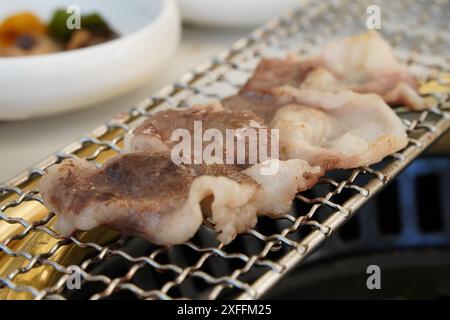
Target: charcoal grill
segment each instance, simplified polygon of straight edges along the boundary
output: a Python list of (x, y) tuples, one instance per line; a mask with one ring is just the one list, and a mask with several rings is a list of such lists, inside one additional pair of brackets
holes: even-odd
[[(450, 82), (450, 61), (447, 55), (450, 43), (449, 24), (450, 5), (448, 1), (385, 1), (344, 1), (320, 2), (312, 2), (271, 21), (217, 56), (211, 61), (201, 65), (130, 110), (99, 127), (90, 134), (0, 186), (0, 299), (57, 299), (80, 298), (93, 299), (136, 298), (141, 299), (216, 298), (258, 298), (269, 291), (284, 276), (302, 262), (354, 215), (405, 168), (450, 127), (449, 102)], [(255, 228), (238, 237), (227, 246), (218, 243), (207, 221), (192, 240), (184, 244), (167, 248), (154, 246), (141, 239), (126, 237), (101, 228), (65, 238), (53, 230), (54, 214), (45, 208), (36, 185), (46, 167), (74, 155), (83, 157), (99, 165), (122, 149), (123, 135), (156, 111), (220, 99), (236, 92), (250, 75), (260, 58), (264, 56), (283, 56), (288, 52), (311, 54), (332, 37), (341, 37), (366, 31), (366, 8), (377, 3), (381, 7), (382, 33), (393, 45), (400, 59), (410, 67), (422, 83), (420, 92), (433, 107), (429, 110), (412, 114), (402, 107), (396, 109), (407, 129), (410, 141), (406, 148), (375, 165), (352, 170), (331, 172), (311, 190), (298, 195), (291, 210), (277, 220), (262, 217)], [(81, 290), (68, 290), (66, 284), (74, 268), (82, 275), (82, 286)]]

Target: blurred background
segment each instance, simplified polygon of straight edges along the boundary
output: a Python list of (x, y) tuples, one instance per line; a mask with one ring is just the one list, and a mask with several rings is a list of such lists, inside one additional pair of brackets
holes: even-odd
[[(181, 75), (199, 64), (208, 60), (222, 49), (228, 48), (231, 44), (250, 32), (259, 25), (289, 8), (305, 2), (300, 0), (284, 0), (280, 1), (258, 0), (258, 7), (254, 7), (254, 1), (228, 0), (213, 0), (207, 1), (199, 0), (161, 0), (163, 6), (166, 2), (178, 5), (180, 15), (170, 12), (182, 27), (181, 35), (177, 48), (172, 56), (167, 58), (154, 75), (150, 69), (148, 79), (136, 83), (124, 93), (104, 101), (92, 103), (61, 113), (55, 109), (56, 114), (34, 114), (25, 119), (6, 119), (0, 116), (0, 149), (2, 153), (0, 160), (0, 181), (5, 181), (21, 171), (104, 123), (119, 113), (129, 109), (164, 86), (173, 82)], [(54, 7), (62, 7), (77, 2), (82, 10), (85, 3), (81, 0), (75, 1), (53, 0), (41, 1), (37, 4), (19, 0), (12, 3), (7, 0), (0, 0), (0, 22), (12, 14), (26, 10), (38, 12), (45, 17), (49, 15), (44, 11)], [(0, 58), (0, 71), (4, 76), (19, 77), (18, 81), (35, 77), (32, 70), (40, 66), (40, 62), (34, 63), (19, 75), (14, 68), (15, 58)], [(99, 11), (117, 30), (122, 27), (115, 24), (113, 9), (111, 20), (107, 16), (111, 8), (119, 6), (119, 1), (109, 1), (97, 0), (88, 2), (99, 6)], [(22, 106), (12, 106), (3, 98), (12, 91), (4, 85), (0, 85), (0, 111), (14, 111)], [(120, 2), (125, 13), (127, 8), (131, 11), (133, 4), (142, 6), (144, 2), (152, 3), (160, 0), (130, 0), (126, 5)], [(21, 86), (14, 86), (14, 96), (19, 98), (28, 95), (30, 91)], [(159, 54), (153, 51), (145, 56), (149, 61)], [(58, 108), (63, 108), (67, 101), (62, 97)], [(149, 18), (149, 24), (153, 23), (159, 16), (155, 15)], [(125, 22), (136, 18), (125, 14)], [(153, 42), (153, 36), (150, 32), (147, 42)], [(176, 37), (176, 34), (165, 34), (164, 37)], [(53, 92), (58, 90), (57, 86), (51, 89)], [(107, 8), (102, 13), (102, 5)], [(53, 71), (48, 68), (43, 72)], [(10, 71), (5, 73), (7, 66)], [(50, 82), (47, 87), (53, 86)]]

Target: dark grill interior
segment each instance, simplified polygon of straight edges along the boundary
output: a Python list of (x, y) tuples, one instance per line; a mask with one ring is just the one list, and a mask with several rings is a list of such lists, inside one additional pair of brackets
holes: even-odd
[(351, 243), (353, 247), (364, 246), (364, 238), (370, 238), (370, 246), (377, 247), (378, 242), (386, 239), (387, 243), (382, 246), (389, 244), (405, 247), (419, 245), (445, 245), (450, 244), (449, 222), (450, 216), (450, 208), (446, 205), (449, 201), (447, 198), (450, 179), (450, 158), (445, 156), (429, 156), (418, 159), (369, 203), (360, 210), (360, 214), (346, 224), (338, 233), (340, 241)]
[[(441, 299), (450, 299), (450, 279), (448, 272), (450, 265), (450, 210), (448, 197), (450, 182), (450, 156), (444, 155), (428, 155), (417, 160), (368, 204), (361, 209), (359, 214), (342, 227), (329, 241), (269, 294), (266, 298), (345, 299), (379, 298), (402, 299), (410, 298)], [(366, 267), (372, 264), (379, 265), (382, 271), (382, 290), (369, 291), (365, 285), (367, 277)]]

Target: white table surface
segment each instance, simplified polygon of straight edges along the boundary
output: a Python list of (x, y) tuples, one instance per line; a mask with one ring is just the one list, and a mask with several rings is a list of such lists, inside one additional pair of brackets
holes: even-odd
[(84, 109), (64, 114), (44, 118), (10, 122), (0, 122), (0, 183), (12, 177), (55, 152), (61, 148), (88, 133), (120, 112), (128, 110), (134, 105), (166, 85), (177, 79), (180, 75), (207, 60), (220, 50), (228, 47), (234, 42), (251, 31), (251, 29), (231, 29), (226, 30), (210, 28), (190, 27), (185, 26), (181, 43), (178, 51), (172, 62), (157, 79), (131, 92), (107, 102)]

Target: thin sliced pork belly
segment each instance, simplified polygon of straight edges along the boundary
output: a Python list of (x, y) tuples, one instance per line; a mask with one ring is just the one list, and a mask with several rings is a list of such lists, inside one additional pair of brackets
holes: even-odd
[(100, 168), (84, 160), (77, 158), (64, 160), (61, 164), (50, 167), (40, 182), (40, 190), (47, 207), (58, 215), (57, 229), (62, 233), (68, 235), (77, 230), (89, 230), (99, 226), (106, 226), (125, 234), (142, 237), (156, 244), (169, 245), (182, 243), (190, 239), (197, 231), (203, 221), (202, 202), (212, 195), (211, 216), (219, 233), (218, 238), (227, 243), (238, 233), (243, 232), (256, 225), (256, 195), (261, 188), (251, 177), (239, 171), (237, 167), (227, 166), (208, 167), (175, 165), (171, 160), (164, 156), (147, 153), (132, 153), (113, 157)]
[[(265, 129), (267, 143), (270, 143), (270, 130), (263, 119), (252, 112), (247, 110), (225, 110), (219, 102), (207, 105), (198, 105), (188, 109), (173, 109), (159, 112), (153, 115), (126, 137), (125, 142), (125, 152), (136, 152), (143, 151), (157, 153), (163, 153), (170, 156), (175, 146), (180, 143), (179, 139), (173, 139), (173, 134), (176, 130), (185, 129), (194, 140), (195, 134), (195, 122), (201, 123), (201, 136), (207, 129), (214, 129), (220, 133), (223, 138), (222, 145), (223, 153), (216, 156), (225, 160), (227, 151), (225, 140), (227, 129), (240, 130), (241, 134), (238, 134), (235, 142), (237, 147), (239, 138), (245, 137), (246, 130), (252, 130), (256, 133), (261, 129)], [(191, 163), (194, 163), (194, 158), (195, 154), (194, 150), (195, 142), (191, 144)], [(246, 156), (249, 157), (249, 145), (248, 140), (244, 141), (246, 148)], [(200, 141), (204, 148), (212, 141)], [(245, 162), (248, 163), (247, 157)]]
[[(324, 47), (320, 56), (315, 58), (321, 60), (320, 65), (332, 72), (334, 75), (350, 84), (364, 88), (361, 90), (374, 90), (370, 93), (376, 93), (381, 95), (385, 90), (389, 90), (396, 86), (399, 82), (404, 82), (412, 87), (416, 87), (417, 83), (416, 79), (408, 70), (406, 66), (398, 62), (390, 45), (377, 31), (370, 31), (365, 33), (338, 40), (330, 43)], [(379, 86), (376, 81), (386, 82), (383, 85)], [(393, 84), (389, 84), (390, 80)]]
[(318, 66), (319, 61), (312, 59), (302, 59), (290, 53), (285, 59), (271, 58), (263, 58), (256, 68), (252, 76), (248, 81), (241, 89), (241, 93), (252, 91), (263, 91), (275, 87), (286, 85), (297, 86), (303, 82), (308, 73)]
[[(310, 58), (301, 59), (290, 56), (284, 59), (264, 59), (256, 69), (254, 74), (244, 87), (240, 94), (251, 91), (265, 91), (276, 86), (289, 85), (306, 89), (314, 89), (330, 91), (338, 91), (346, 89), (361, 93), (374, 93), (380, 95), (390, 106), (403, 105), (412, 110), (421, 110), (427, 107), (423, 100), (417, 92), (418, 82), (405, 66), (398, 62), (389, 43), (373, 30), (369, 32), (335, 41), (326, 45), (320, 54)], [(277, 68), (283, 71), (277, 71), (273, 68)]]
[(287, 86), (275, 89), (280, 96), (286, 95), (290, 100), (294, 99), (295, 103), (289, 104), (279, 109), (272, 120), (271, 127), (280, 129), (280, 155), (282, 159), (304, 159), (313, 165), (318, 165), (327, 170), (335, 168), (353, 168), (372, 164), (378, 162), (387, 156), (407, 146), (407, 136), (401, 120), (397, 116), (384, 102), (379, 96), (372, 94), (359, 94), (349, 91), (341, 91), (336, 93), (313, 90), (301, 90)]
[[(156, 244), (169, 245), (182, 243), (190, 239), (196, 232), (200, 226), (204, 217), (210, 217), (218, 234), (218, 239), (224, 243), (228, 243), (239, 233), (245, 232), (256, 224), (258, 211), (262, 214), (276, 216), (289, 209), (292, 200), (296, 193), (312, 186), (323, 173), (318, 167), (310, 167), (304, 160), (294, 160), (287, 162), (276, 160), (266, 160), (279, 162), (279, 170), (269, 177), (261, 174), (261, 166), (268, 166), (267, 162), (242, 170), (242, 166), (224, 165), (196, 165), (190, 166), (176, 165), (165, 156), (142, 152), (120, 155), (112, 158), (100, 168), (84, 160), (77, 158), (63, 160), (61, 164), (50, 167), (40, 181), (40, 191), (47, 207), (58, 215), (57, 230), (68, 236), (76, 230), (90, 230), (99, 226), (105, 226), (125, 234), (142, 237)], [(274, 183), (281, 188), (274, 188)]]
[(160, 156), (141, 154), (128, 154), (113, 157), (99, 169), (93, 164), (79, 158), (67, 159), (60, 164), (50, 167), (40, 181), (39, 188), (46, 206), (58, 215), (57, 230), (64, 234), (69, 235), (76, 230), (89, 230), (99, 226), (106, 226), (125, 234), (142, 237), (154, 243), (163, 245), (181, 243), (187, 240), (193, 236), (201, 224), (203, 217), (198, 205), (195, 201), (188, 201), (191, 184), (195, 177), (194, 171), (189, 168), (175, 165), (169, 159)]
[(282, 104), (269, 88), (266, 93), (258, 91), (250, 91), (240, 94), (228, 97), (222, 100), (221, 103), (226, 110), (235, 111), (235, 112), (247, 110), (257, 115), (263, 119), (265, 123), (269, 123), (278, 109), (279, 109)]
[[(311, 167), (306, 161), (298, 159), (287, 161), (281, 161), (277, 159), (270, 159), (254, 165), (247, 163), (241, 165), (217, 164), (194, 166), (197, 175), (206, 176), (197, 179), (207, 182), (211, 182), (210, 176), (223, 176), (228, 178), (220, 183), (231, 185), (229, 179), (239, 183), (246, 180), (241, 177), (253, 178), (258, 184), (258, 189), (250, 206), (246, 204), (236, 207), (235, 212), (227, 209), (227, 203), (222, 199), (226, 196), (219, 184), (210, 183), (208, 188), (202, 183), (204, 192), (215, 199), (207, 212), (212, 212), (207, 214), (216, 224), (216, 229), (220, 234), (219, 239), (223, 242), (227, 242), (237, 233), (243, 232), (256, 223), (256, 214), (276, 216), (289, 210), (296, 193), (306, 190), (314, 185), (323, 172), (319, 167)], [(245, 110), (237, 111), (223, 110), (219, 103), (214, 105), (198, 106), (192, 109), (164, 111), (156, 114), (147, 120), (128, 137), (129, 150), (152, 153), (155, 149), (159, 151), (163, 150), (168, 156), (173, 145), (170, 137), (173, 130), (183, 128), (193, 132), (193, 121), (202, 119), (203, 129), (215, 128), (224, 133), (226, 129), (250, 128), (267, 129), (265, 121), (251, 112)], [(241, 215), (249, 218), (243, 220)]]
[[(312, 167), (304, 160), (296, 159), (285, 161), (281, 161), (277, 159), (270, 159), (241, 171), (244, 166), (222, 165), (206, 165), (198, 167), (199, 173), (203, 175), (195, 179), (192, 185), (191, 194), (194, 193), (204, 200), (203, 205), (204, 216), (210, 217), (215, 226), (220, 241), (226, 244), (230, 242), (237, 234), (245, 232), (256, 225), (258, 215), (270, 216), (275, 218), (290, 210), (293, 199), (297, 193), (312, 187), (324, 173), (318, 166)], [(271, 174), (264, 174), (264, 168), (278, 168)]]
[[(296, 102), (295, 96), (289, 94), (285, 91), (277, 89), (280, 87), (275, 87), (261, 91), (250, 91), (241, 93), (241, 94), (228, 97), (222, 100), (221, 103), (226, 110), (235, 111), (249, 111), (262, 118), (266, 123), (270, 124), (277, 111), (282, 107), (288, 104)], [(289, 86), (281, 86), (284, 87), (291, 87)]]

